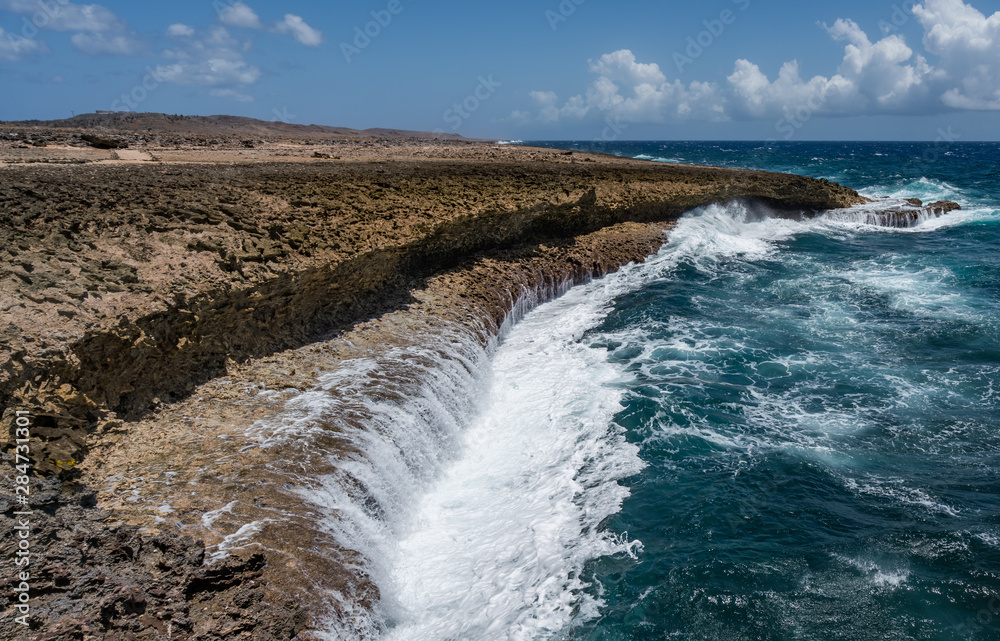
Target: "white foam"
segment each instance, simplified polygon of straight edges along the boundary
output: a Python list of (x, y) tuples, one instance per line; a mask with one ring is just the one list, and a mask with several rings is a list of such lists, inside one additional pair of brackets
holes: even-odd
[(982, 541), (988, 545), (996, 548), (1000, 548), (1000, 535), (994, 532), (982, 532), (975, 534), (975, 537)]
[(897, 199), (916, 197), (925, 201), (952, 200), (960, 199), (962, 194), (959, 188), (944, 181), (923, 177), (891, 185), (874, 186), (860, 191), (863, 195), (870, 197), (885, 197)]
[(902, 585), (909, 578), (910, 570), (903, 568), (887, 569), (884, 563), (880, 563), (868, 558), (849, 557), (833, 553), (832, 557), (854, 568), (868, 577), (869, 582), (874, 586), (894, 589)]
[(640, 544), (599, 527), (606, 517), (617, 512), (628, 493), (617, 481), (642, 469), (637, 448), (624, 440), (623, 430), (612, 423), (622, 392), (613, 385), (621, 373), (606, 361), (605, 352), (587, 347), (579, 338), (605, 315), (605, 307), (623, 283), (614, 278), (595, 281), (533, 311), (512, 329), (494, 357), (492, 383), (486, 406), (464, 435), (461, 456), (421, 500), (409, 531), (399, 540), (390, 581), (382, 585), (384, 613), (391, 626), (385, 638), (396, 641), (467, 638), (484, 639), (543, 639), (577, 620), (595, 617), (599, 603), (579, 576), (587, 560), (614, 553), (635, 554)]
[(221, 508), (207, 512), (202, 515), (202, 524), (207, 529), (211, 529), (215, 522), (217, 520), (224, 514), (228, 513), (232, 514), (232, 510), (238, 503), (237, 499), (229, 503), (225, 506)]
[(750, 259), (762, 258), (778, 250), (777, 243), (792, 237), (807, 230), (807, 222), (768, 217), (766, 212), (757, 212), (744, 204), (736, 202), (725, 205), (713, 205), (695, 210), (683, 218), (671, 232), (667, 246), (661, 253), (672, 259), (668, 263), (674, 264), (682, 260), (688, 260), (700, 268), (711, 268), (721, 259), (741, 256)]
[[(289, 473), (299, 481), (294, 491), (325, 516), (315, 525), (360, 555), (358, 569), (372, 578), (384, 596), (376, 612), (361, 611), (346, 601), (339, 606), (352, 620), (330, 621), (322, 632), (327, 638), (374, 638), (392, 626), (397, 638), (406, 638), (407, 630), (445, 631), (483, 614), (483, 603), (504, 604), (490, 610), (490, 626), (504, 621), (508, 631), (557, 628), (574, 616), (593, 616), (598, 602), (586, 594), (579, 575), (586, 561), (606, 553), (634, 554), (640, 545), (597, 527), (604, 518), (617, 510), (626, 493), (617, 480), (640, 469), (636, 451), (611, 422), (620, 392), (605, 386), (616, 370), (603, 363), (607, 355), (577, 342), (605, 314), (609, 301), (631, 286), (625, 271), (573, 291), (548, 306), (548, 316), (511, 325), (541, 299), (566, 291), (568, 283), (544, 292), (523, 291), (499, 334), (509, 337), (490, 363), (491, 346), (484, 348), (477, 333), (455, 326), (440, 327), (370, 357), (346, 361), (322, 377), (317, 388), (297, 394), (277, 419), (259, 422), (250, 429), (258, 447), (288, 445), (308, 450), (316, 436), (335, 434), (357, 453), (336, 461), (337, 472), (317, 478), (306, 469)], [(452, 560), (467, 571), (446, 582), (427, 559)], [(480, 573), (489, 571), (502, 548), (507, 554), (485, 583)], [(468, 609), (451, 610), (456, 598), (467, 598), (477, 589)], [(449, 605), (438, 609), (412, 604), (416, 598)], [(445, 536), (435, 528), (452, 527)]]
[(887, 498), (905, 505), (919, 506), (931, 513), (942, 514), (951, 517), (956, 517), (960, 514), (959, 510), (941, 501), (934, 498), (921, 489), (908, 487), (904, 479), (894, 478), (885, 478), (875, 475), (866, 475), (863, 479), (843, 478), (842, 482), (846, 488), (856, 493)]
[(267, 523), (272, 521), (272, 519), (262, 519), (242, 525), (237, 531), (226, 536), (221, 542), (214, 546), (215, 550), (208, 556), (207, 562), (211, 564), (219, 561), (229, 556), (231, 551), (243, 549), (245, 546), (242, 544), (250, 542), (256, 534), (260, 532)]
[(670, 158), (658, 156), (654, 156), (646, 154), (641, 154), (634, 157), (634, 158), (639, 159), (652, 161), (656, 162), (667, 163), (683, 163), (684, 161), (678, 158)]
[(979, 317), (978, 313), (955, 288), (956, 277), (948, 268), (941, 266), (914, 266), (908, 258), (881, 258), (855, 262), (846, 270), (834, 274), (857, 287), (883, 294), (891, 308), (921, 316), (947, 318), (964, 317), (968, 318)]

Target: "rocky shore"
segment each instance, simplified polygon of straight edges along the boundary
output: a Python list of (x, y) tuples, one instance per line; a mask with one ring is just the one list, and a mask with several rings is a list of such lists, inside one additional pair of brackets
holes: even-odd
[[(14, 487), (17, 410), (31, 415), (32, 492), (26, 507), (7, 493), (0, 528), (4, 549), (16, 548), (14, 511), (33, 511), (30, 631), (16, 623), (10, 602), (0, 623), (4, 638), (67, 639), (306, 639), (329, 618), (347, 619), (321, 595), (334, 593), (364, 609), (379, 597), (357, 556), (318, 527), (312, 509), (297, 498), (313, 478), (334, 469), (346, 446), (333, 430), (325, 439), (325, 457), (287, 445), (280, 451), (255, 447), (243, 427), (275, 415), (291, 392), (312, 388), (331, 363), (407, 343), (438, 331), (470, 332), (488, 341), (520, 295), (603, 274), (657, 251), (673, 221), (693, 207), (736, 199), (760, 202), (793, 216), (859, 204), (865, 199), (836, 183), (774, 173), (652, 163), (592, 154), (383, 133), (256, 131), (252, 140), (244, 133), (172, 131), (155, 135), (125, 129), (78, 130), (61, 125), (0, 125), (0, 408), (7, 488)], [(281, 472), (277, 460), (300, 467), (297, 483)], [(8, 596), (19, 582), (9, 571), (0, 580)]]

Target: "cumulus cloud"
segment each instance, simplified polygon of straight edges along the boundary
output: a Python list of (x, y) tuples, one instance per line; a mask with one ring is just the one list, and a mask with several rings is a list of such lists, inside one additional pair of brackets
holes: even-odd
[(243, 2), (237, 2), (219, 9), (219, 19), (223, 24), (234, 27), (243, 28), (262, 29), (263, 25), (255, 11)]
[(927, 51), (940, 57), (939, 68), (950, 84), (943, 93), (942, 100), (945, 105), (955, 109), (1000, 110), (1000, 10), (987, 17), (975, 8), (959, 0), (928, 0), (924, 4), (913, 6), (913, 12), (925, 29), (923, 43)]
[[(155, 70), (158, 81), (187, 85), (197, 85), (220, 89), (219, 97), (237, 97), (236, 88), (249, 86), (257, 82), (261, 75), (260, 69), (246, 61), (244, 56), (245, 44), (232, 37), (226, 28), (220, 26), (210, 30), (207, 34), (186, 39), (177, 48), (164, 51), (163, 55), (174, 62), (170, 64), (158, 65)], [(250, 99), (242, 93), (238, 99)]]
[(178, 23), (169, 26), (166, 31), (166, 34), (171, 37), (189, 37), (195, 34), (195, 30), (190, 26)]
[[(890, 35), (874, 41), (851, 19), (839, 19), (832, 25), (821, 25), (835, 42), (845, 42), (843, 57), (834, 74), (802, 78), (797, 60), (784, 63), (773, 80), (749, 59), (738, 59), (725, 83), (670, 80), (656, 63), (638, 61), (628, 49), (611, 52), (588, 64), (590, 71), (598, 76), (584, 94), (577, 95), (560, 104), (554, 92), (531, 92), (538, 112), (533, 121), (551, 124), (567, 118), (614, 118), (626, 123), (657, 123), (695, 119), (710, 120), (787, 118), (804, 109), (815, 115), (842, 116), (877, 114), (927, 114), (960, 109), (1000, 110), (1000, 10), (988, 17), (961, 0), (927, 0), (911, 9), (924, 28), (923, 44), (925, 51), (939, 58), (933, 66), (923, 54), (914, 50), (901, 35)], [(525, 112), (519, 111), (513, 120), (525, 122)]]
[(547, 123), (558, 122), (560, 118), (560, 110), (557, 104), (558, 100), (558, 96), (555, 92), (547, 91), (532, 91), (529, 95), (540, 107), (538, 119), (543, 123)]
[(560, 106), (556, 94), (539, 90), (530, 94), (540, 108), (538, 119), (544, 123), (557, 122), (564, 118), (583, 118), (595, 111), (628, 122), (663, 122), (695, 117), (715, 120), (723, 117), (722, 103), (717, 86), (711, 83), (694, 82), (687, 86), (676, 80), (671, 83), (656, 63), (639, 63), (630, 50), (621, 50), (604, 55), (596, 61), (590, 61), (589, 69), (599, 76), (584, 94), (573, 96)]
[(314, 47), (319, 45), (323, 42), (322, 32), (311, 27), (299, 16), (292, 14), (286, 14), (283, 20), (277, 23), (275, 28), (278, 32), (293, 35), (291, 36), (302, 45)]
[(934, 99), (932, 85), (940, 80), (940, 73), (934, 70), (923, 56), (915, 53), (900, 35), (891, 35), (875, 42), (852, 20), (838, 19), (832, 26), (822, 25), (834, 41), (847, 41), (842, 61), (835, 74), (828, 77), (819, 75), (806, 79), (801, 78), (797, 61), (785, 62), (772, 82), (755, 63), (745, 59), (736, 61), (732, 75), (728, 75), (728, 115), (734, 118), (782, 118), (806, 108), (812, 113), (841, 116), (867, 114), (911, 114), (941, 111), (942, 107)]
[(797, 60), (785, 63), (773, 82), (753, 62), (743, 59), (736, 61), (733, 73), (727, 77), (729, 93), (729, 114), (736, 118), (761, 118), (782, 117), (806, 106), (813, 112), (834, 115), (925, 113), (941, 109), (931, 101), (931, 83), (937, 76), (924, 57), (914, 54), (901, 37), (892, 35), (873, 44), (864, 32), (851, 20), (838, 20), (833, 26), (825, 28), (835, 40), (848, 40), (843, 60), (836, 74), (829, 77), (817, 75), (807, 80), (800, 77)]
[(628, 50), (622, 50), (604, 55), (596, 62), (590, 62), (590, 71), (612, 82), (631, 86), (646, 85), (657, 86), (666, 82), (666, 77), (655, 63), (646, 64), (638, 63), (632, 52)]
[(16, 13), (29, 14), (33, 24), (40, 29), (47, 29), (57, 31), (90, 31), (95, 32), (114, 31), (123, 27), (125, 23), (107, 8), (96, 4), (86, 5), (58, 2), (42, 5), (36, 0), (0, 0), (0, 8)]
[[(265, 29), (256, 13), (243, 2), (218, 6), (219, 23), (207, 30), (199, 30), (182, 23), (171, 24), (166, 30), (166, 35), (173, 39), (171, 47), (160, 52), (165, 61), (153, 68), (155, 79), (159, 82), (205, 87), (209, 96), (248, 103), (254, 99), (248, 90), (263, 76), (260, 68), (248, 62), (246, 57), (251, 48), (251, 40), (236, 38), (230, 31), (230, 27)], [(301, 17), (287, 13), (283, 20), (266, 30), (290, 35), (303, 45), (316, 46), (322, 43), (322, 33), (308, 25)]]
[(103, 54), (134, 55), (145, 50), (146, 44), (143, 38), (128, 27), (127, 23), (105, 7), (94, 4), (83, 5), (61, 0), (59, 2), (41, 3), (36, 0), (0, 0), (0, 8), (11, 12), (25, 14), (31, 25), (41, 31), (75, 32), (70, 41), (80, 50), (89, 54)]
[(806, 106), (814, 112), (836, 115), (924, 113), (941, 109), (931, 101), (930, 84), (937, 76), (924, 57), (914, 53), (901, 36), (891, 35), (873, 43), (854, 21), (839, 19), (831, 26), (823, 26), (835, 41), (847, 41), (843, 59), (836, 73), (830, 77), (815, 76), (807, 80), (801, 79), (797, 61), (785, 62), (774, 81), (770, 81), (756, 65), (745, 59), (738, 60), (731, 75), (727, 77), (730, 93), (730, 115), (739, 118), (782, 117)]

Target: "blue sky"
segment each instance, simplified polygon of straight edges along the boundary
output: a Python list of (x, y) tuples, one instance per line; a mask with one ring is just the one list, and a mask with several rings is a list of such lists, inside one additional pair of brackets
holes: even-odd
[(61, 0), (0, 0), (0, 120), (57, 118), (104, 109), (208, 115), (222, 113), (307, 124), (455, 131), (467, 136), (529, 139), (796, 139), (1000, 140), (1000, 2), (947, 0), (808, 3), (779, 0), (706, 0), (699, 3), (589, 0), (516, 0), (500, 3), (417, 0), (375, 0), (340, 3), (191, 0), (155, 3), (108, 0), (96, 5)]

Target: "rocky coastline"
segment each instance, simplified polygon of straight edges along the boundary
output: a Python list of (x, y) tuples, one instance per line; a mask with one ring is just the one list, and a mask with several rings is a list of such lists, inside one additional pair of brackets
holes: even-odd
[[(5, 495), (0, 530), (5, 550), (15, 544), (16, 511), (33, 511), (30, 631), (16, 623), (11, 601), (0, 624), (4, 638), (63, 639), (309, 639), (325, 617), (348, 618), (316, 594), (335, 591), (364, 609), (378, 600), (378, 591), (350, 551), (313, 526), (309, 507), (274, 514), (295, 495), (273, 467), (275, 452), (247, 447), (233, 427), (275, 415), (287, 390), (310, 389), (331, 362), (369, 353), (437, 331), (471, 332), (488, 341), (525, 292), (541, 292), (603, 274), (656, 252), (676, 218), (697, 206), (742, 199), (796, 216), (865, 203), (856, 192), (827, 181), (765, 172), (663, 164), (593, 154), (401, 135), (256, 131), (251, 145), (245, 133), (144, 135), (125, 129), (78, 130), (62, 125), (0, 125), (0, 252), (0, 406), (6, 487), (14, 487), (18, 410), (31, 416), (32, 491), (26, 506)], [(290, 449), (281, 455), (317, 476), (336, 466), (336, 457), (316, 457)], [(916, 202), (889, 217), (900, 225), (924, 211), (946, 211), (953, 204)], [(4, 594), (13, 595), (17, 577), (7, 572), (0, 579)], [(250, 522), (264, 524), (244, 538), (232, 537)], [(331, 433), (328, 451), (344, 447)]]

